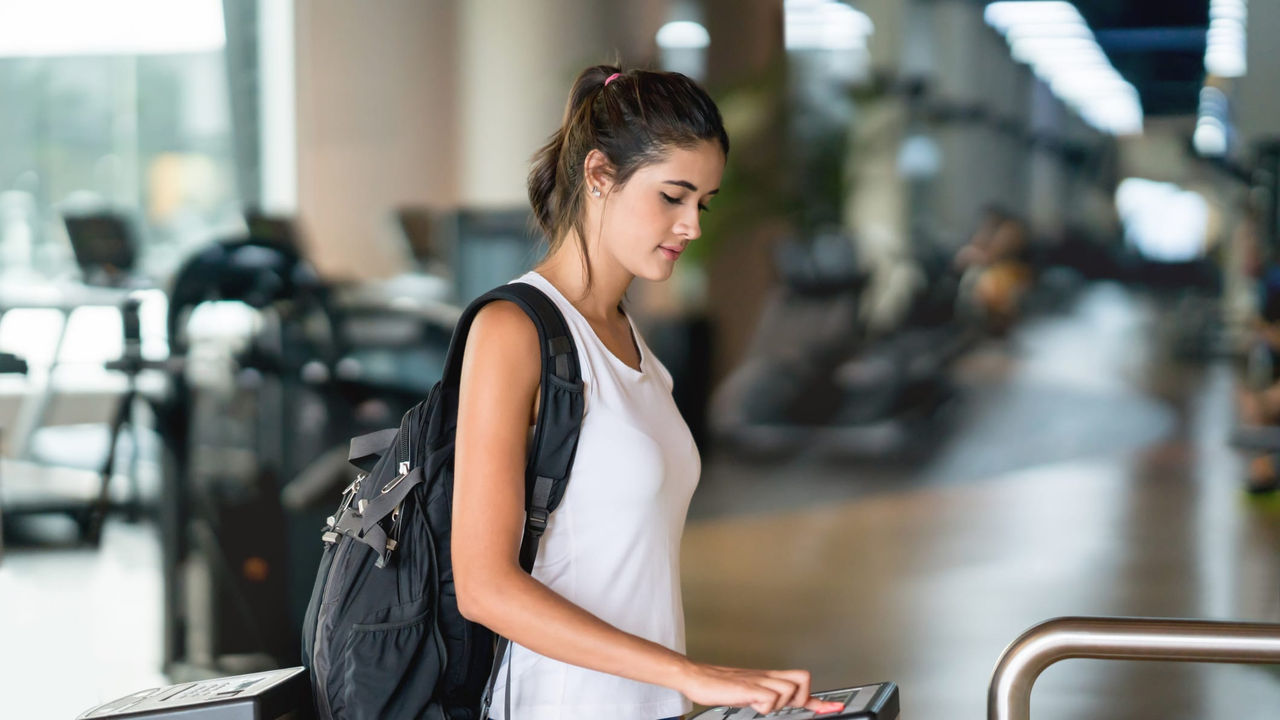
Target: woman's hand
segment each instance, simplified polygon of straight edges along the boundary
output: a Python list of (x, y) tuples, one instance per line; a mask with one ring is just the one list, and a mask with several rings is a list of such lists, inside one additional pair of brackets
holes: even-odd
[(755, 670), (696, 663), (690, 663), (678, 690), (693, 702), (709, 706), (751, 707), (763, 715), (788, 707), (803, 707), (816, 713), (830, 713), (844, 708), (842, 703), (818, 700), (810, 696), (810, 673), (806, 670)]

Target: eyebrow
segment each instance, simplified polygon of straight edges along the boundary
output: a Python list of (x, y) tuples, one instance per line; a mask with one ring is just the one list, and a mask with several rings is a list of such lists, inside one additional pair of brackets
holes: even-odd
[[(668, 180), (663, 183), (675, 185), (685, 188), (693, 192), (698, 192), (698, 188), (690, 182), (682, 180)], [(719, 192), (719, 188), (707, 192), (708, 195), (714, 195)]]

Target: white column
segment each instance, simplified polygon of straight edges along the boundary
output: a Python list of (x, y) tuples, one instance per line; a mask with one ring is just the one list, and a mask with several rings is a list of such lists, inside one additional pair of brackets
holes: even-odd
[(295, 73), (294, 0), (260, 0), (258, 7), (258, 105), (260, 113), (259, 135), (260, 141), (260, 186), (263, 211), (278, 214), (295, 214), (298, 209), (298, 132), (296, 116), (297, 93)]
[[(855, 110), (847, 173), (851, 181), (852, 195), (846, 199), (844, 223), (852, 232), (859, 246), (859, 256), (876, 263), (881, 257), (900, 257), (908, 253), (912, 235), (907, 215), (919, 209), (908, 207), (910, 196), (909, 182), (900, 171), (899, 162), (902, 144), (909, 132), (907, 103), (899, 96), (889, 96), (859, 102)], [(856, 6), (872, 20), (875, 30), (867, 42), (873, 68), (878, 72), (897, 73), (904, 64), (911, 48), (905, 43), (909, 16), (919, 12), (916, 3), (897, 0), (869, 0)]]
[[(982, 178), (989, 173), (990, 158), (981, 150), (980, 131), (972, 120), (948, 121), (936, 129), (942, 157), (941, 169), (936, 184), (936, 219), (940, 228), (957, 242), (965, 240), (974, 226), (982, 200)], [(969, 107), (979, 100), (979, 73), (975, 72), (981, 60), (977, 38), (982, 29), (981, 9), (974, 4), (960, 0), (941, 0), (928, 6), (932, 10), (935, 48), (931, 96), (943, 103)]]
[[(1066, 189), (1063, 164), (1058, 157), (1041, 146), (1037, 146), (1029, 153), (1029, 218), (1032, 229), (1036, 233), (1051, 237), (1060, 237), (1067, 227)], [(1030, 101), (1030, 128), (1035, 135), (1052, 137), (1061, 134), (1067, 110), (1061, 101), (1054, 96), (1047, 84), (1037, 79), (1033, 85)]]
[(1237, 127), (1241, 134), (1239, 160), (1252, 161), (1252, 143), (1260, 139), (1280, 135), (1280, 93), (1276, 93), (1276, 78), (1280, 76), (1280, 54), (1275, 52), (1275, 39), (1280, 31), (1280, 3), (1263, 0), (1248, 4), (1246, 32), (1246, 74), (1234, 81), (1236, 106)]

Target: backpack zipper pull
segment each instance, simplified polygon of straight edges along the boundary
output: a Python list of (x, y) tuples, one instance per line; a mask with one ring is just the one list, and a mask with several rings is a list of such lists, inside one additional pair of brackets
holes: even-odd
[(382, 495), (388, 493), (404, 480), (410, 472), (409, 462), (405, 461), (398, 464), (398, 475), (386, 484), (381, 490)]
[(335, 514), (326, 517), (326, 525), (322, 534), (322, 542), (330, 545), (337, 542), (339, 535), (336, 530), (339, 521), (350, 506), (352, 501), (359, 490), (361, 483), (368, 475), (360, 472), (351, 484), (343, 490), (343, 497)]
[(340, 518), (345, 510), (349, 507), (355, 495), (359, 491), (362, 481), (368, 476), (360, 472), (351, 484), (344, 489), (343, 493), (343, 497), (337, 512), (335, 513), (336, 517)]
[(400, 532), (401, 522), (401, 514), (402, 502), (394, 508), (391, 515), (391, 527), (385, 547), (385, 552), (381, 562), (385, 565), (386, 561), (390, 559), (391, 554), (395, 551), (398, 545), (398, 537)]

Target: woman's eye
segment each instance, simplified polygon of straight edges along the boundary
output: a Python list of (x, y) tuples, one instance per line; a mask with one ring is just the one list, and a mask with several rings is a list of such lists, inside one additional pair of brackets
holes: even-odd
[[(679, 205), (683, 203), (683, 198), (675, 198), (670, 196), (665, 193), (660, 193), (660, 194), (666, 202), (672, 205)], [(710, 212), (710, 208), (704, 205), (698, 205), (699, 212)]]

